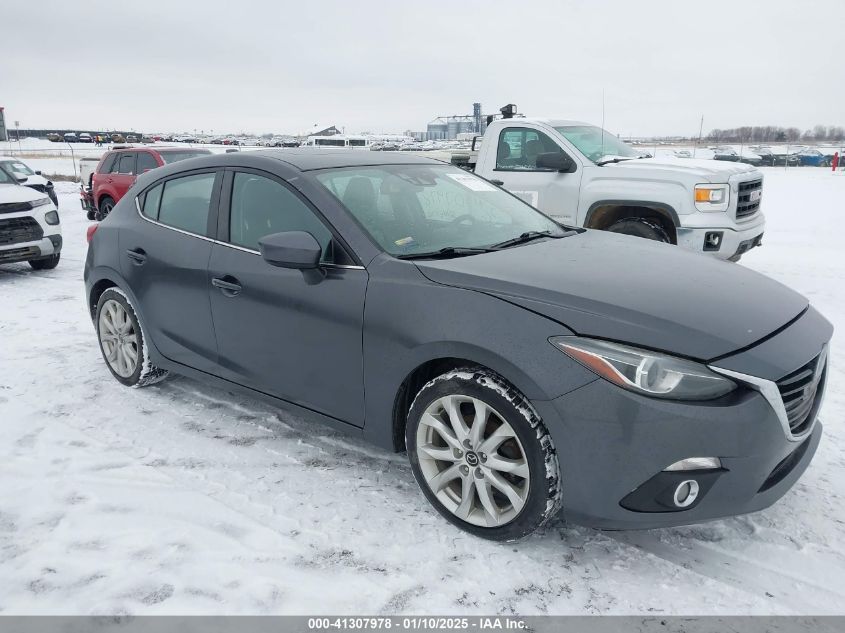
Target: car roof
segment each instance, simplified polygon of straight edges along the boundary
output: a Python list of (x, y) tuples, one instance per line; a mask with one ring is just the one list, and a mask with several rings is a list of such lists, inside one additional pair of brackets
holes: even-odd
[[(444, 162), (425, 157), (396, 152), (375, 152), (367, 150), (345, 149), (299, 148), (276, 148), (271, 149), (243, 152), (245, 154), (275, 159), (285, 162), (302, 171), (330, 168), (361, 166), (411, 164), (442, 164)], [(240, 152), (224, 154), (234, 162)]]

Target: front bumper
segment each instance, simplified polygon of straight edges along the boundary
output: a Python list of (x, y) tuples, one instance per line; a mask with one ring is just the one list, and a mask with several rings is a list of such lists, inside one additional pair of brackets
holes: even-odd
[(0, 246), (0, 264), (5, 264), (22, 262), (44, 258), (60, 253), (62, 246), (62, 238), (61, 234), (55, 234), (46, 236), (39, 240)]
[[(600, 379), (554, 400), (532, 403), (547, 423), (557, 449), (562, 474), (564, 515), (571, 522), (603, 529), (637, 529), (683, 525), (758, 511), (771, 505), (790, 489), (811, 462), (823, 431), (819, 422), (803, 442), (788, 441), (770, 404), (756, 391), (741, 389), (713, 403), (682, 403), (642, 397)], [(663, 481), (662, 470), (687, 457), (720, 457), (723, 470), (702, 483), (702, 492), (690, 508), (660, 511), (659, 503), (666, 498), (666, 485), (695, 478), (706, 471), (673, 473)], [(648, 487), (656, 505), (650, 505), (634, 492)], [(622, 505), (641, 507), (648, 511), (634, 511)]]
[[(697, 228), (677, 227), (677, 241), (678, 245), (690, 250), (702, 253), (726, 260), (735, 259), (755, 247), (761, 245), (765, 226), (765, 220), (761, 213), (759, 217), (746, 224), (736, 224), (732, 226)], [(719, 245), (717, 249), (708, 246), (708, 237), (714, 233), (719, 235)]]

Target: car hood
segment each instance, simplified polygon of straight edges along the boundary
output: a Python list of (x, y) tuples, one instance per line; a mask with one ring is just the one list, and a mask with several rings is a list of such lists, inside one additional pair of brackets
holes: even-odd
[(808, 307), (808, 300), (782, 284), (742, 266), (648, 240), (598, 231), (586, 231), (574, 236), (515, 247), (496, 252), (446, 260), (416, 261), (421, 272), (433, 282), (487, 293), (547, 317), (582, 335), (608, 339), (705, 361), (735, 352), (764, 338), (798, 317)]
[(0, 184), (0, 204), (8, 203), (29, 202), (45, 198), (46, 194), (37, 191), (29, 187), (15, 184)]
[(691, 158), (669, 157), (658, 157), (627, 160), (617, 163), (605, 165), (604, 168), (610, 168), (634, 170), (651, 170), (687, 174), (697, 176), (709, 182), (726, 182), (731, 176), (744, 174), (755, 171), (755, 167), (744, 163)]

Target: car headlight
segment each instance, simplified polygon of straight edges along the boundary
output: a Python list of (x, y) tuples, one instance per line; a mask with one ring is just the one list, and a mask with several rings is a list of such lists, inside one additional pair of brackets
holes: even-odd
[(717, 398), (735, 390), (737, 384), (721, 375), (714, 373), (702, 364), (680, 358), (609, 342), (570, 336), (559, 336), (549, 339), (551, 343), (575, 360), (601, 377), (625, 389), (652, 397), (676, 400), (708, 400)]
[(49, 197), (45, 197), (45, 198), (40, 199), (30, 202), (31, 207), (33, 208), (49, 204), (53, 204), (52, 203)]
[(699, 211), (710, 212), (722, 212), (728, 210), (730, 189), (729, 185), (725, 184), (700, 184), (695, 186), (695, 206)]

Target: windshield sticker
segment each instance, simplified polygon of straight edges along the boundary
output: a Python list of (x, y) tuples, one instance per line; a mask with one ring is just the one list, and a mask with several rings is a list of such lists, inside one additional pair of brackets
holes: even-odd
[(415, 242), (414, 238), (409, 236), (409, 237), (402, 238), (395, 241), (394, 244), (397, 246), (408, 246), (414, 244)]
[(496, 191), (495, 187), (494, 187), (478, 177), (468, 174), (453, 173), (445, 174), (455, 181), (473, 191)]

